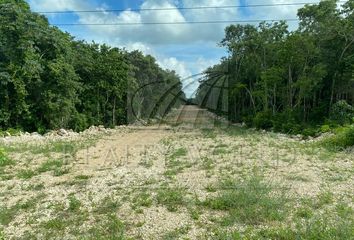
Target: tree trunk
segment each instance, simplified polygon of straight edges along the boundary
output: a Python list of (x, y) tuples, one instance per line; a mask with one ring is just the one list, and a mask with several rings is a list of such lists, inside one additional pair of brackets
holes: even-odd
[(112, 126), (116, 126), (115, 111), (116, 113), (116, 97), (115, 95), (113, 104), (112, 117)]
[(292, 95), (293, 95), (292, 90), (292, 78), (291, 67), (290, 64), (288, 69), (289, 77), (288, 85), (289, 97), (289, 105), (291, 109), (293, 108)]

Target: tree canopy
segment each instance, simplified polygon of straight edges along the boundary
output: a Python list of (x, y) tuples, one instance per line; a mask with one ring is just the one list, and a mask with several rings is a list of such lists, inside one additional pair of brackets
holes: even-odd
[[(206, 71), (207, 76), (204, 82), (212, 82), (215, 78), (215, 69), (226, 68), (224, 75), (228, 79), (229, 91), (229, 116), (232, 121), (244, 121), (249, 125), (264, 128), (272, 128), (276, 130), (297, 133), (305, 126), (319, 124), (330, 118), (330, 112), (338, 102), (343, 105), (343, 101), (349, 104), (354, 105), (354, 1), (350, 0), (338, 8), (336, 0), (326, 0), (316, 4), (306, 5), (298, 11), (299, 27), (293, 31), (289, 31), (287, 23), (283, 21), (271, 23), (262, 22), (258, 26), (250, 25), (232, 25), (227, 27), (221, 46), (228, 48), (229, 56), (221, 61), (221, 63)], [(206, 92), (207, 84), (202, 84), (198, 91), (199, 99)]]
[[(152, 56), (146, 56), (137, 51), (129, 52), (123, 49), (76, 40), (70, 35), (49, 24), (44, 16), (31, 12), (29, 5), (23, 0), (1, 0), (0, 5), (0, 127), (4, 129), (11, 128), (18, 128), (28, 131), (38, 131), (43, 132), (47, 129), (66, 128), (81, 130), (92, 125), (101, 125), (112, 126), (127, 123), (127, 93), (146, 83), (158, 81), (160, 87), (151, 87), (143, 90), (144, 101), (137, 107), (142, 110), (148, 102), (156, 102), (156, 97), (165, 93), (168, 86), (175, 85), (175, 91), (180, 91), (182, 87), (179, 76), (174, 72), (161, 69)], [(140, 117), (149, 117), (150, 113), (141, 110)]]

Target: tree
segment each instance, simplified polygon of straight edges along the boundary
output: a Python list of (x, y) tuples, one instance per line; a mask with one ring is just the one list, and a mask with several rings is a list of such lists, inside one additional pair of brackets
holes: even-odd
[[(341, 8), (337, 7), (338, 0), (327, 0), (316, 4), (306, 5), (297, 12), (300, 20), (299, 28), (289, 33), (285, 22), (261, 23), (257, 26), (249, 25), (231, 25), (225, 29), (225, 36), (220, 45), (226, 47), (230, 56), (222, 59), (221, 63), (209, 69), (224, 67), (228, 69), (224, 75), (230, 79), (229, 111), (230, 119), (234, 121), (244, 121), (251, 125), (264, 126), (287, 132), (295, 130), (297, 132), (309, 125), (321, 124), (327, 119), (334, 103), (343, 100), (353, 105), (354, 101), (353, 63), (354, 59), (354, 0), (350, 0), (343, 4)], [(210, 81), (215, 77), (211, 74), (206, 74), (205, 82)], [(205, 85), (200, 86), (198, 94), (206, 93)]]
[[(0, 4), (0, 117), (0, 128), (21, 128), (27, 131), (38, 131), (43, 132), (48, 129), (67, 128), (82, 130), (92, 125), (98, 125), (113, 126), (126, 123), (128, 87), (136, 88), (138, 84), (148, 82), (161, 81), (163, 87), (152, 86), (144, 90), (144, 102), (141, 109), (146, 110), (145, 106), (152, 101), (158, 102), (159, 95), (168, 90), (168, 84), (177, 84), (177, 91), (181, 89), (180, 79), (175, 73), (161, 69), (152, 56), (145, 56), (138, 52), (129, 53), (124, 50), (94, 43), (89, 44), (83, 41), (77, 41), (71, 36), (50, 25), (45, 17), (31, 12), (27, 3), (23, 0), (2, 0)], [(159, 109), (160, 113), (166, 110)], [(148, 116), (145, 111), (143, 116)]]

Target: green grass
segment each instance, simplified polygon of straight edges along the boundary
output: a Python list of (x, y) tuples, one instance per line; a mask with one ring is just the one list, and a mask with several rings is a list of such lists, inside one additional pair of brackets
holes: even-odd
[(210, 193), (215, 192), (217, 192), (217, 187), (216, 186), (212, 184), (208, 184), (205, 188), (206, 191)]
[(204, 138), (208, 138), (215, 139), (217, 136), (217, 132), (213, 129), (202, 129), (202, 133)]
[(69, 205), (68, 210), (72, 212), (77, 212), (79, 211), (82, 204), (74, 195), (70, 195), (68, 198), (69, 201)]
[(83, 239), (102, 240), (123, 240), (127, 239), (125, 235), (125, 227), (124, 223), (113, 214), (110, 214), (103, 219), (99, 219), (97, 223), (89, 230), (88, 235), (88, 236), (83, 238)]
[(258, 133), (255, 131), (250, 129), (237, 126), (228, 126), (227, 128), (223, 129), (223, 133), (224, 133), (230, 136), (251, 136)]
[(94, 141), (90, 139), (82, 142), (76, 141), (64, 141), (62, 140), (58, 141), (54, 141), (43, 144), (37, 145), (25, 143), (8, 146), (6, 146), (6, 150), (9, 152), (13, 152), (20, 153), (29, 152), (36, 155), (36, 154), (40, 154), (47, 155), (51, 153), (60, 153), (73, 154), (78, 150), (92, 143)]
[(60, 160), (48, 159), (50, 160), (48, 160), (40, 165), (40, 167), (36, 170), (40, 173), (42, 173), (50, 171), (56, 170), (64, 165), (64, 162)]
[(41, 164), (36, 170), (24, 169), (20, 170), (17, 175), (18, 178), (23, 179), (30, 179), (38, 174), (47, 172), (52, 171), (54, 176), (61, 176), (65, 174), (69, 173), (70, 169), (66, 167), (62, 167), (65, 165), (63, 160), (59, 160), (49, 159)]
[(1, 228), (0, 229), (0, 240), (5, 240), (5, 236)]
[(1, 148), (0, 149), (0, 167), (4, 167), (6, 166), (13, 165), (16, 163), (13, 160), (8, 157), (5, 151), (5, 149)]
[(53, 172), (53, 175), (59, 177), (57, 176), (61, 176), (69, 173), (70, 171), (71, 170), (67, 167), (65, 168), (61, 167), (63, 168), (55, 168)]
[(87, 180), (91, 178), (91, 176), (87, 175), (79, 175), (75, 176), (75, 179), (80, 180)]
[(336, 212), (324, 212), (323, 214), (319, 214), (308, 219), (304, 223), (298, 222), (295, 229), (289, 227), (277, 228), (272, 228), (264, 230), (257, 233), (258, 237), (264, 237), (267, 239), (284, 239), (295, 240), (299, 239), (310, 240), (334, 240), (349, 239), (353, 239), (354, 233), (353, 210), (345, 204), (340, 204), (339, 208), (341, 209)]
[(202, 161), (201, 163), (203, 171), (204, 170), (210, 170), (214, 168), (214, 164), (212, 159), (207, 157), (205, 157), (201, 159)]
[(213, 155), (222, 155), (226, 154), (230, 152), (228, 149), (227, 151), (228, 145), (224, 144), (219, 144), (215, 146), (212, 152)]
[(134, 196), (132, 200), (132, 209), (137, 209), (141, 207), (151, 207), (153, 202), (153, 200), (151, 194), (145, 191), (143, 191)]
[(56, 219), (51, 219), (43, 223), (42, 222), (42, 227), (48, 230), (53, 231), (64, 231), (69, 225), (69, 224), (66, 219), (60, 218), (54, 218)]
[(174, 160), (182, 157), (187, 156), (188, 152), (188, 150), (186, 148), (182, 147), (177, 149), (170, 155), (170, 159)]
[(212, 154), (215, 155), (224, 155), (230, 152), (230, 151), (222, 147), (217, 147), (213, 150)]
[(5, 174), (0, 176), (1, 180), (8, 181), (6, 180), (10, 180), (14, 178), (14, 175), (10, 174)]
[(186, 160), (181, 160), (181, 158), (186, 156), (188, 155), (188, 151), (186, 148), (182, 147), (177, 149), (166, 158), (166, 166), (168, 169), (164, 172), (164, 176), (171, 178), (180, 173), (186, 168), (189, 168), (193, 166), (193, 163)]
[(47, 207), (51, 209), (53, 218), (43, 222), (40, 222), (37, 226), (37, 232), (41, 233), (44, 239), (57, 239), (62, 238), (63, 234), (67, 234), (73, 236), (80, 236), (80, 240), (83, 233), (80, 227), (81, 226), (88, 223), (89, 219), (89, 211), (82, 209), (82, 205), (80, 201), (72, 194), (67, 197), (68, 202), (69, 200), (69, 205), (67, 208), (64, 203), (60, 202), (56, 202)]
[(236, 222), (256, 225), (270, 221), (280, 221), (284, 219), (286, 215), (286, 199), (283, 195), (275, 193), (273, 187), (267, 183), (259, 176), (253, 176), (241, 182), (236, 180), (231, 180), (221, 183), (222, 190), (217, 197), (209, 198), (202, 203), (206, 207), (213, 210), (222, 210), (228, 212), (228, 216), (221, 220), (223, 225), (231, 225)]
[(183, 168), (178, 168), (180, 169), (169, 169), (164, 172), (164, 176), (166, 176), (168, 178), (172, 178), (177, 175), (177, 174), (181, 172), (180, 170), (183, 170)]
[(311, 180), (307, 178), (307, 177), (299, 175), (290, 175), (286, 177), (288, 180), (295, 181), (304, 182), (308, 182)]
[(334, 202), (334, 194), (331, 192), (327, 190), (328, 191), (322, 191), (317, 197), (313, 202), (312, 200), (312, 207), (317, 209), (321, 208), (326, 205), (328, 205)]
[(188, 207), (188, 211), (190, 216), (193, 220), (199, 220), (200, 216), (202, 213), (201, 209), (197, 206), (195, 207)]
[(112, 197), (105, 197), (101, 202), (98, 207), (94, 210), (95, 213), (100, 214), (108, 214), (112, 213), (117, 212), (121, 205), (121, 203), (117, 200), (116, 200)]
[(31, 185), (25, 190), (30, 191), (39, 191), (45, 189), (45, 188), (44, 184), (40, 183), (40, 184)]
[(38, 174), (37, 173), (37, 172), (34, 171), (29, 169), (23, 169), (19, 171), (17, 175), (18, 178), (28, 180), (26, 179), (30, 179)]
[(0, 224), (6, 226), (13, 220), (18, 213), (20, 209), (18, 206), (13, 206), (15, 207), (6, 208), (8, 207), (0, 207)]
[(90, 137), (82, 141), (67, 141), (63, 140), (57, 141), (53, 141), (44, 143), (36, 144), (22, 143), (14, 144), (7, 146), (2, 147), (9, 153), (29, 153), (33, 155), (42, 155), (50, 158), (54, 154), (59, 154), (68, 161), (73, 160), (76, 153), (80, 150), (93, 145), (98, 139), (97, 137)]
[(0, 207), (0, 224), (6, 226), (13, 221), (14, 218), (22, 211), (26, 211), (34, 209), (37, 205), (38, 201), (44, 197), (44, 195), (42, 194), (37, 195), (37, 196), (30, 199), (23, 203), (19, 202), (14, 205), (10, 207), (8, 207), (4, 206)]
[[(257, 225), (257, 221), (241, 221), (246, 225), (238, 231), (234, 231), (221, 225), (212, 227), (204, 238), (207, 239), (220, 239), (224, 240), (235, 239), (239, 239), (256, 240), (261, 239), (292, 240), (327, 240), (354, 239), (354, 211), (350, 205), (342, 200), (335, 203), (333, 199), (333, 195), (328, 191), (324, 191), (314, 198), (308, 198), (300, 199), (296, 202), (301, 205), (296, 208), (293, 215), (290, 210), (283, 221), (276, 221), (272, 218), (262, 217), (262, 226)], [(266, 209), (259, 207), (264, 212), (272, 213), (273, 210)], [(237, 204), (235, 209), (238, 209)]]
[[(321, 215), (312, 217), (303, 221), (293, 220), (295, 227), (292, 227), (288, 225), (282, 226), (269, 226), (271, 227), (257, 229), (252, 227), (247, 228), (245, 232), (231, 231), (231, 232), (221, 229), (214, 230), (212, 239), (227, 240), (239, 240), (243, 239), (252, 240), (266, 239), (285, 240), (332, 240), (353, 239), (354, 233), (353, 216), (352, 218), (353, 211), (346, 209), (343, 217), (333, 213), (325, 213)], [(351, 213), (351, 217), (347, 216)]]
[(181, 206), (185, 203), (184, 199), (185, 193), (186, 195), (185, 191), (180, 188), (173, 188), (175, 189), (169, 188), (162, 188), (157, 192), (157, 196), (156, 196), (158, 204), (164, 205), (169, 211), (173, 212), (177, 211), (179, 206)]
[(310, 207), (306, 206), (302, 206), (296, 210), (295, 215), (297, 217), (307, 219), (311, 218), (313, 215), (314, 214), (312, 209)]
[(162, 237), (163, 240), (174, 240), (181, 239), (181, 235), (182, 236), (188, 233), (190, 229), (190, 226), (183, 226), (176, 229), (165, 234)]

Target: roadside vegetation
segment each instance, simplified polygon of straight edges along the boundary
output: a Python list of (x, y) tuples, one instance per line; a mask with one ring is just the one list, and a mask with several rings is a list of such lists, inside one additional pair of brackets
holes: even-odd
[[(226, 28), (224, 38), (220, 44), (227, 49), (230, 55), (218, 64), (206, 70), (206, 77), (200, 86), (195, 101), (203, 107), (218, 106), (210, 109), (220, 115), (224, 115), (221, 107), (227, 103), (219, 104), (223, 100), (219, 91), (209, 91), (211, 85), (220, 86), (226, 81), (228, 87), (227, 118), (234, 122), (242, 122), (251, 127), (296, 135), (301, 134), (305, 136), (318, 136), (323, 132), (332, 131), (336, 132), (338, 127), (354, 124), (354, 86), (353, 82), (354, 62), (354, 45), (352, 40), (354, 36), (354, 8), (353, 0), (340, 3), (341, 7), (337, 7), (338, 1), (334, 0), (326, 0), (316, 4), (307, 5), (298, 10), (299, 26), (296, 30), (289, 30), (288, 24), (284, 21), (269, 23), (263, 22), (258, 25), (232, 25)], [(339, 141), (340, 147), (351, 143)], [(342, 135), (338, 138), (347, 137)]]
[[(31, 12), (29, 5), (25, 0), (2, 0), (0, 4), (0, 45), (0, 79), (1, 83), (0, 96), (0, 135), (16, 135), (20, 130), (24, 131), (44, 133), (49, 130), (63, 128), (81, 131), (93, 125), (115, 126), (127, 123), (127, 97), (128, 93), (132, 95), (142, 86), (147, 85), (137, 93), (133, 103), (135, 113), (142, 118), (149, 118), (152, 110), (150, 105), (155, 102), (156, 98), (169, 91), (170, 87), (175, 86), (171, 93), (175, 94), (180, 92), (182, 87), (179, 76), (173, 71), (165, 70), (158, 65), (155, 58), (149, 55), (145, 56), (139, 51), (129, 52), (125, 50), (104, 45), (76, 40), (70, 35), (49, 24), (47, 19), (42, 15)], [(154, 111), (156, 115), (165, 113), (168, 104), (172, 101), (169, 95), (162, 107)]]

